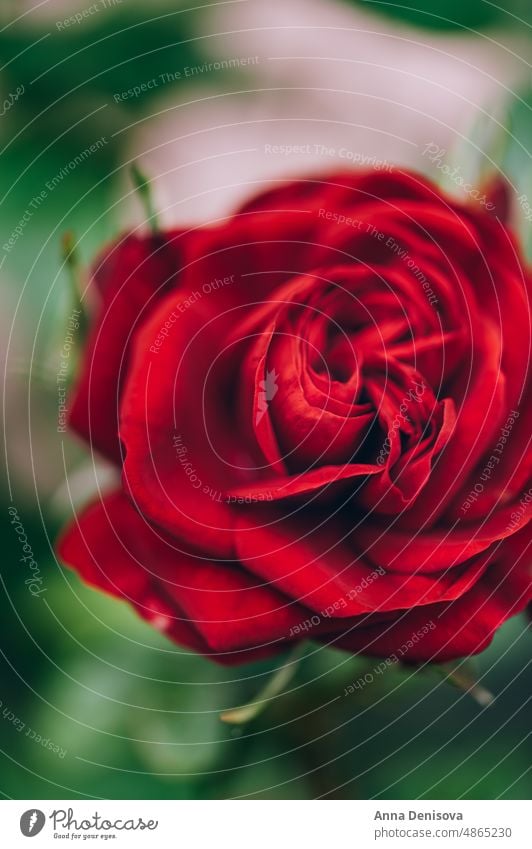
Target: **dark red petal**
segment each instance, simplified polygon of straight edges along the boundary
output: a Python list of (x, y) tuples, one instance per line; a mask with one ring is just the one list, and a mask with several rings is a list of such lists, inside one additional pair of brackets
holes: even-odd
[(70, 406), (69, 425), (94, 448), (113, 461), (121, 464), (122, 454), (118, 433), (118, 414), (122, 390), (128, 369), (132, 342), (139, 327), (150, 313), (160, 296), (176, 285), (176, 278), (179, 268), (178, 234), (168, 234), (164, 237), (127, 235), (107, 249), (94, 267), (93, 280), (100, 295), (97, 319), (91, 331)]
[[(424, 530), (420, 527), (417, 531), (407, 530), (398, 530), (389, 523), (365, 522), (356, 531), (356, 542), (364, 546), (365, 550), (372, 561), (395, 572), (404, 573), (425, 573), (436, 572), (463, 563), (475, 555), (487, 550), (491, 545), (514, 534), (517, 529), (511, 525), (512, 515), (515, 511), (515, 503), (472, 523), (457, 522), (453, 525)], [(523, 511), (519, 524), (521, 528), (532, 519), (532, 500)]]
[[(361, 628), (352, 627), (349, 633), (338, 639), (328, 640), (331, 644), (356, 652), (383, 657), (396, 656), (401, 660), (438, 663), (479, 653), (488, 646), (498, 628), (510, 617), (522, 611), (532, 599), (532, 578), (530, 542), (530, 533), (526, 531), (501, 545), (496, 559), (468, 591), (449, 603), (414, 608), (384, 622)], [(412, 638), (418, 635), (413, 646)], [(404, 652), (400, 650), (408, 645)]]
[(205, 653), (221, 653), (228, 662), (236, 651), (240, 662), (265, 654), (280, 650), (293, 627), (305, 619), (310, 612), (245, 572), (236, 564), (223, 564), (184, 555), (168, 536), (164, 536), (148, 524), (120, 491), (89, 507), (71, 524), (58, 543), (58, 552), (61, 559), (77, 571), (86, 582), (131, 603), (141, 616), (176, 642)]
[(87, 584), (132, 604), (140, 615), (156, 628), (163, 631), (180, 644), (201, 651), (207, 647), (194, 628), (177, 608), (169, 604), (157, 591), (158, 583), (156, 575), (152, 571), (152, 564), (143, 562), (142, 556), (138, 556), (138, 530), (145, 534), (143, 523), (126, 499), (122, 492), (118, 491), (107, 496), (104, 500), (91, 504), (64, 530), (56, 545), (59, 558), (78, 573)]
[(393, 173), (371, 171), (351, 171), (335, 173), (322, 177), (312, 177), (293, 180), (280, 179), (270, 182), (280, 184), (261, 193), (240, 207), (236, 214), (274, 210), (324, 208), (324, 212), (330, 211), (335, 212), (378, 199), (390, 199), (403, 200), (408, 199), (429, 200), (440, 197), (438, 189), (420, 176), (394, 169)]
[(325, 528), (311, 528), (296, 516), (289, 520), (276, 520), (273, 514), (256, 509), (240, 517), (237, 544), (239, 556), (248, 569), (302, 604), (319, 613), (331, 606), (339, 605), (337, 617), (356, 616), (372, 612), (402, 609), (457, 597), (467, 590), (487, 565), (489, 554), (471, 561), (462, 569), (440, 568), (438, 574), (400, 574), (377, 567), (366, 557), (349, 546), (346, 534), (332, 522)]

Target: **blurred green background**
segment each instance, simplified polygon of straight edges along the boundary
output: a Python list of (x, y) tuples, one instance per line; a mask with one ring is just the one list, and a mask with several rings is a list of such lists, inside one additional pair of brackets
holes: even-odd
[[(487, 709), (443, 680), (435, 671), (392, 670), (358, 694), (344, 697), (343, 689), (376, 663), (322, 648), (304, 659), (286, 694), (245, 728), (233, 730), (219, 721), (219, 712), (252, 698), (269, 677), (272, 663), (228, 670), (183, 652), (138, 620), (126, 606), (90, 590), (55, 562), (52, 543), (69, 509), (63, 482), (66, 469), (84, 495), (87, 454), (72, 438), (63, 443), (56, 431), (56, 394), (54, 365), (70, 307), (67, 277), (61, 268), (60, 235), (67, 229), (78, 234), (83, 261), (140, 214), (136, 200), (128, 195), (128, 152), (136, 122), (158, 107), (158, 88), (118, 104), (112, 95), (169, 70), (208, 61), (213, 57), (212, 27), (204, 9), (183, 3), (123, 3), (62, 32), (54, 24), (84, 5), (50, 3), (38, 12), (20, 3), (3, 5), (0, 20), (0, 82), (5, 100), (1, 120), (0, 212), (4, 242), (28, 210), (32, 214), (13, 250), (3, 254), (0, 282), (5, 435), (3, 515), (14, 502), (44, 578), (45, 593), (34, 599), (22, 581), (19, 544), (8, 522), (2, 536), (0, 739), (2, 763), (0, 790), (6, 798), (63, 798), (316, 798), (530, 798), (530, 640), (523, 618), (508, 622), (478, 664), (483, 683), (497, 698)], [(376, 29), (381, 21), (417, 26), (420, 38), (436, 29), (457, 35), (472, 27), (496, 38), (504, 31), (530, 43), (530, 3), (520, 0), (499, 6), (481, 0), (387, 3), (370, 1), (356, 4), (330, 4), (331, 12), (372, 14)], [(492, 149), (518, 186), (530, 184), (530, 98), (525, 90), (508, 98), (504, 120), (512, 135), (480, 137), (483, 150)], [(72, 159), (102, 136), (106, 143), (58, 184), (37, 209), (31, 202)], [(216, 80), (217, 89), (243, 84), (229, 72)], [(176, 81), (163, 97), (179, 96), (184, 82)], [(482, 163), (468, 156), (472, 175), (483, 174)]]

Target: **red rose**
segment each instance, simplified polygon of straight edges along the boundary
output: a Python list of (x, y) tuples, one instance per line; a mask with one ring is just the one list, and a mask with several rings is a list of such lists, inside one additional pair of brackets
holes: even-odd
[(507, 229), (480, 205), (461, 205), (418, 176), (397, 172), (336, 175), (284, 184), (253, 199), (230, 218), (214, 226), (144, 238), (129, 236), (106, 252), (93, 275), (102, 300), (73, 403), (71, 424), (95, 447), (122, 465), (123, 488), (89, 507), (62, 536), (58, 553), (88, 582), (132, 603), (139, 614), (179, 643), (227, 662), (242, 662), (284, 648), (289, 642), (311, 638), (367, 654), (439, 661), (482, 651), (503, 621), (523, 609), (532, 597), (530, 554), (532, 503), (530, 339), (530, 276)]

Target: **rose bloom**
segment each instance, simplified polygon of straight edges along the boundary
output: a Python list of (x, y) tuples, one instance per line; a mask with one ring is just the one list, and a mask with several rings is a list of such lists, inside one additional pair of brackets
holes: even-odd
[(411, 662), (444, 661), (482, 651), (505, 619), (521, 611), (532, 598), (530, 555), (532, 503), (530, 338), (530, 276), (511, 234), (484, 199), (461, 205), (414, 173), (372, 171), (344, 173), (277, 184), (216, 224), (146, 236), (128, 235), (108, 248), (96, 264), (92, 280), (101, 300), (71, 404), (70, 425), (96, 450), (121, 466), (122, 487), (87, 507), (60, 537), (58, 555), (90, 584), (131, 603), (139, 614), (177, 643), (227, 663), (241, 663), (283, 650), (292, 642), (310, 639), (358, 653), (386, 657), (396, 654)]

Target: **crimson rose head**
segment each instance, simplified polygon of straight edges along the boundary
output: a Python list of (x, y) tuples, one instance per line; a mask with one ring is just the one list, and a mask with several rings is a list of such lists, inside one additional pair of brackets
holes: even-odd
[(131, 603), (141, 616), (176, 642), (227, 663), (244, 662), (285, 649), (290, 643), (310, 638), (357, 653), (438, 662), (482, 651), (505, 619), (521, 611), (532, 598), (530, 556), (532, 500), (530, 340), (530, 273), (508, 228), (479, 204), (458, 204), (417, 174), (345, 173), (285, 183), (255, 197), (227, 219), (196, 229), (173, 230), (150, 236), (128, 235), (105, 251), (93, 273), (100, 301), (71, 406), (70, 424), (95, 449), (121, 467), (122, 487), (87, 507), (61, 536), (59, 556), (89, 583)]

